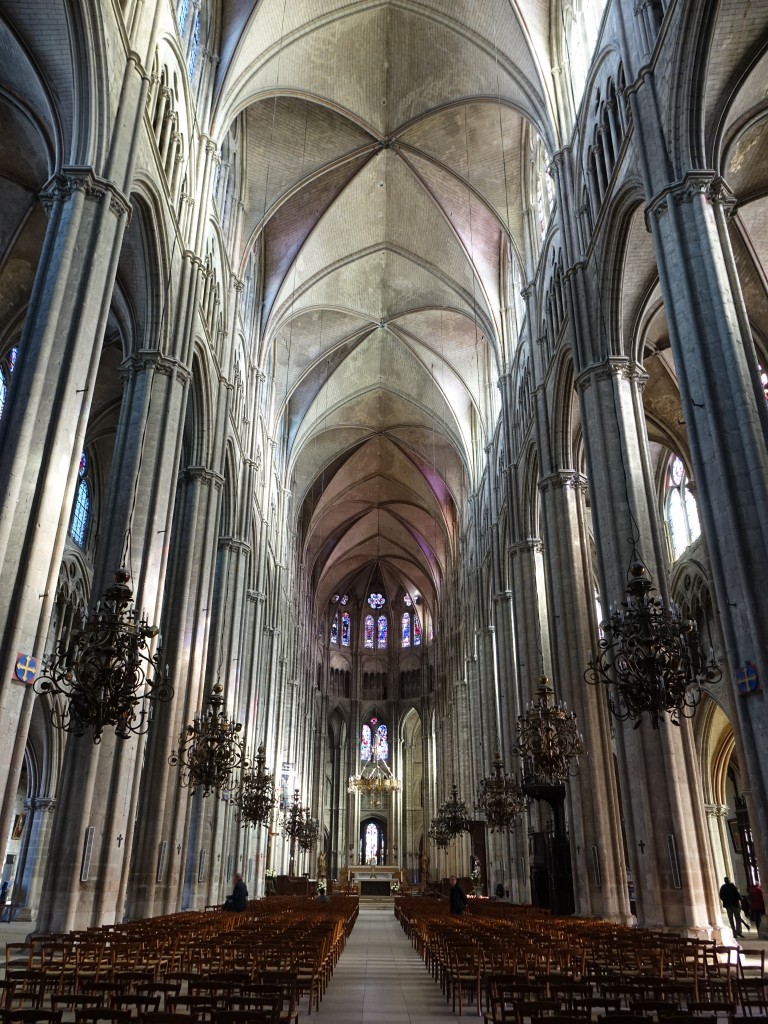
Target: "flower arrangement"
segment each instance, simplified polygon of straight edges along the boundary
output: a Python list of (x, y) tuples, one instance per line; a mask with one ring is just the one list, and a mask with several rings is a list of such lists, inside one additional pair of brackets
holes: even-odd
[(395, 879), (391, 881), (390, 890), (392, 895), (397, 895), (400, 891), (401, 888), (399, 880)]
[(265, 879), (272, 879), (276, 878), (276, 871), (271, 868), (267, 868), (265, 872)]
[(317, 880), (317, 896), (325, 896), (327, 888), (326, 881), (323, 877)]
[(470, 877), (474, 885), (477, 885), (481, 879), (481, 875), (479, 866), (475, 865), (472, 869)]

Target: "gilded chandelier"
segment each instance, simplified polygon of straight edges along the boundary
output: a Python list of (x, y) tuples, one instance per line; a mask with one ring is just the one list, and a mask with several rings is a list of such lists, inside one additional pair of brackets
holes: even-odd
[(161, 648), (151, 655), (147, 642), (159, 636), (159, 627), (149, 624), (143, 615), (140, 619), (133, 605), (129, 571), (122, 567), (114, 575), (114, 580), (81, 629), (74, 632), (68, 641), (61, 641), (33, 685), (37, 693), (63, 697), (66, 702), (61, 714), (55, 701), (52, 707), (52, 720), (55, 726), (80, 737), (91, 728), (94, 743), (100, 743), (103, 729), (110, 725), (115, 726), (115, 734), (122, 739), (147, 732), (150, 701), (168, 702), (174, 693), (168, 682), (168, 668), (160, 669)]
[(374, 733), (373, 742), (373, 750), (371, 758), (364, 766), (360, 773), (349, 777), (348, 784), (348, 793), (370, 794), (375, 805), (380, 805), (382, 796), (394, 792), (400, 791), (401, 787), (400, 781), (395, 777), (385, 760), (381, 757), (378, 736)]
[(647, 712), (653, 728), (658, 728), (667, 713), (674, 725), (680, 726), (679, 718), (691, 718), (702, 697), (702, 686), (716, 684), (722, 679), (722, 672), (711, 649), (709, 660), (702, 653), (695, 623), (684, 619), (676, 605), (653, 595), (655, 589), (644, 564), (637, 559), (629, 566), (626, 599), (612, 609), (610, 620), (601, 623), (600, 649), (595, 660), (591, 655), (584, 679), (591, 684), (605, 684), (608, 688), (608, 699), (611, 712), (618, 720), (635, 720), (636, 729)]
[(268, 825), (276, 801), (274, 776), (266, 767), (265, 747), (259, 746), (254, 764), (246, 769), (243, 774), (239, 791), (235, 801), (239, 808), (242, 827), (254, 827), (259, 824)]
[(563, 784), (569, 776), (577, 773), (579, 760), (586, 752), (581, 734), (578, 732), (575, 714), (568, 711), (564, 702), (553, 703), (554, 694), (546, 676), (542, 676), (537, 691), (538, 699), (528, 704), (525, 714), (519, 716), (517, 725), (518, 741), (511, 753), (523, 759), (525, 785), (538, 785), (555, 786)]
[(480, 779), (480, 789), (475, 806), (477, 810), (485, 815), (486, 822), (491, 832), (511, 831), (518, 823), (519, 817), (526, 804), (526, 799), (520, 784), (505, 771), (501, 753), (496, 751), (492, 767), (492, 776)]
[(205, 797), (212, 792), (232, 789), (232, 777), (234, 772), (246, 766), (243, 744), (241, 737), (242, 725), (227, 716), (223, 710), (224, 701), (222, 685), (216, 683), (207, 702), (208, 707), (193, 719), (193, 723), (186, 726), (179, 736), (178, 747), (169, 758), (169, 765), (181, 765), (180, 780), (181, 786), (191, 786), (193, 794), (201, 787)]

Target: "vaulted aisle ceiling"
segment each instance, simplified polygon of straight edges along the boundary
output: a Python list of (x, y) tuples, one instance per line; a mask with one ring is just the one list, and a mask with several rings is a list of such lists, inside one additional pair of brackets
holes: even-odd
[(509, 258), (522, 259), (526, 243), (524, 185), (530, 140), (540, 134), (548, 151), (553, 150), (548, 76), (549, 0), (391, 0), (262, 0), (258, 3), (225, 0), (216, 120), (221, 135), (237, 117), (245, 181), (242, 260), (257, 252), (263, 275), (260, 362), (274, 381), (271, 436), (283, 438), (304, 561), (313, 577), (319, 609), (338, 591), (363, 589), (378, 570), (384, 587), (419, 592), (434, 614), (467, 494), (476, 486), (498, 411), (497, 377), (506, 367), (509, 347), (500, 312), (506, 302), (501, 285)]

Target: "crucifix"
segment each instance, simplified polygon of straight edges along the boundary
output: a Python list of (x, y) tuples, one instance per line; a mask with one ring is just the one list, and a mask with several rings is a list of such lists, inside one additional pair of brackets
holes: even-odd
[(116, 841), (119, 848), (121, 847), (122, 843), (124, 837), (120, 834), (119, 834)]
[(638, 844), (639, 847), (641, 851), (641, 853), (644, 853), (645, 845), (644, 841), (641, 840)]

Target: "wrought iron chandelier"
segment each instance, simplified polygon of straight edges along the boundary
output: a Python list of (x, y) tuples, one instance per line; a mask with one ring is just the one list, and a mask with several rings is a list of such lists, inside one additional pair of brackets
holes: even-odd
[(309, 850), (319, 836), (319, 821), (311, 816), (310, 808), (301, 804), (299, 790), (295, 789), (293, 799), (281, 822), (281, 826), (284, 837), (294, 839), (301, 849)]
[(612, 609), (610, 620), (601, 623), (600, 651), (594, 660), (591, 655), (584, 679), (591, 684), (605, 684), (608, 688), (608, 701), (611, 712), (619, 720), (636, 720), (635, 729), (640, 726), (643, 717), (647, 712), (653, 728), (658, 728), (667, 713), (673, 725), (680, 726), (679, 718), (691, 718), (702, 697), (702, 686), (717, 684), (723, 675), (711, 649), (709, 659), (703, 656), (695, 623), (684, 619), (676, 605), (653, 595), (655, 588), (645, 565), (638, 558), (629, 565), (626, 599)]
[(517, 731), (518, 741), (511, 753), (524, 759), (524, 789), (531, 785), (559, 786), (563, 784), (569, 776), (577, 774), (579, 760), (586, 752), (582, 736), (578, 731), (575, 713), (569, 712), (564, 702), (553, 703), (554, 692), (546, 676), (541, 676), (537, 691), (538, 700), (528, 704), (525, 714), (518, 717)]
[(505, 772), (501, 753), (497, 751), (494, 757), (492, 768), (492, 776), (481, 778), (478, 798), (475, 805), (477, 810), (485, 815), (486, 822), (491, 832), (511, 831), (519, 823), (519, 816), (526, 806), (526, 797), (518, 781)]
[(463, 832), (470, 832), (472, 824), (467, 806), (464, 801), (459, 798), (455, 781), (452, 786), (451, 798), (441, 805), (436, 816), (432, 820), (428, 834), (439, 847), (446, 848), (455, 837)]
[(445, 822), (439, 816), (432, 819), (428, 832), (428, 835), (437, 846), (442, 849), (447, 849), (455, 837), (453, 833), (449, 831)]
[(240, 737), (242, 724), (227, 716), (223, 709), (224, 702), (223, 689), (220, 683), (216, 683), (207, 702), (208, 707), (195, 717), (192, 724), (188, 724), (180, 734), (177, 748), (168, 759), (171, 766), (181, 765), (180, 785), (191, 786), (193, 795), (199, 788), (203, 788), (203, 796), (207, 796), (213, 791), (232, 790), (232, 776), (234, 772), (247, 766), (244, 754), (243, 741)]
[(265, 747), (259, 746), (254, 764), (246, 768), (242, 776), (240, 789), (235, 800), (239, 809), (241, 825), (245, 828), (254, 827), (259, 824), (268, 825), (276, 802), (274, 775), (266, 767)]
[(159, 635), (159, 628), (138, 615), (133, 605), (129, 571), (122, 567), (114, 575), (112, 583), (82, 628), (74, 632), (68, 641), (62, 640), (46, 661), (34, 684), (36, 693), (62, 697), (66, 702), (62, 713), (54, 700), (51, 710), (53, 725), (79, 737), (91, 728), (94, 744), (100, 743), (103, 728), (112, 725), (118, 738), (127, 739), (132, 734), (142, 734), (148, 730), (150, 701), (168, 702), (174, 693), (168, 682), (168, 667), (160, 668), (162, 654), (159, 638), (156, 653), (150, 654), (148, 642)]

